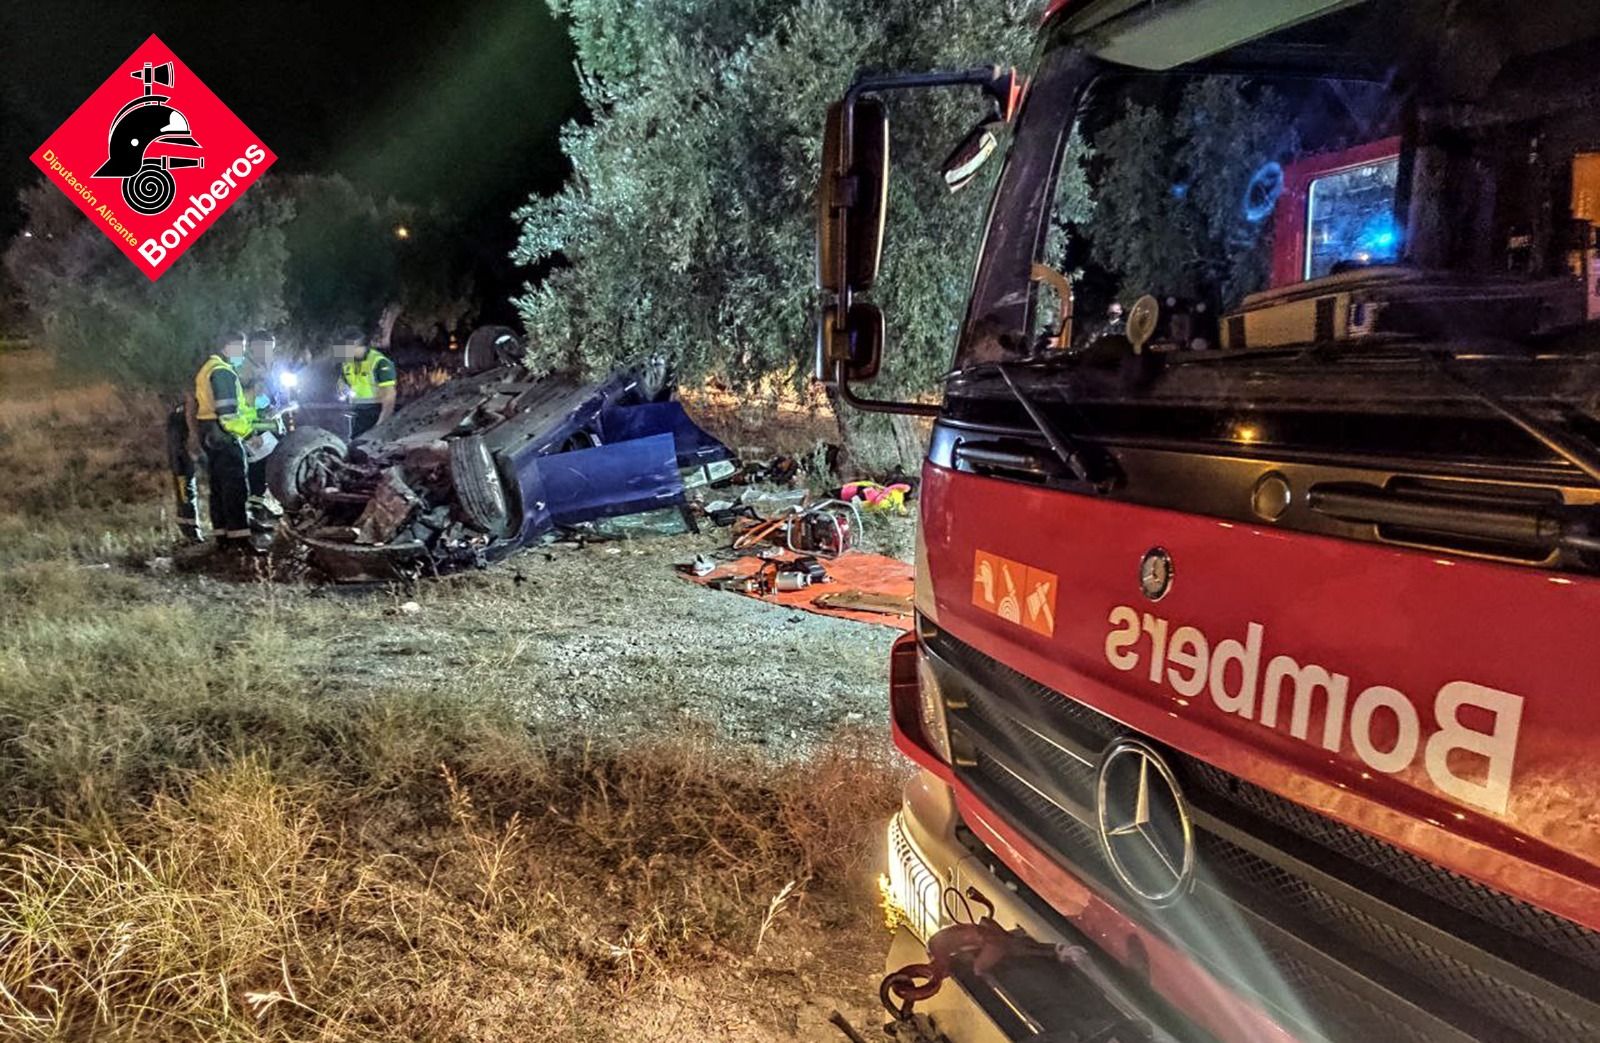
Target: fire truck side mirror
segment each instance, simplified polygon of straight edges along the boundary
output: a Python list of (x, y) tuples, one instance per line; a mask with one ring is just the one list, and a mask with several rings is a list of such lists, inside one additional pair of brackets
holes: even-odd
[(821, 178), (818, 189), (818, 283), (824, 291), (848, 301), (849, 295), (870, 289), (877, 276), (883, 241), (888, 179), (888, 119), (883, 102), (873, 97), (848, 98), (830, 107), (824, 129)]
[(837, 308), (824, 309), (819, 321), (817, 352), (817, 380), (835, 385), (841, 366), (846, 381), (869, 382), (877, 376), (881, 363), (886, 332), (885, 314), (874, 304), (858, 300), (841, 314)]

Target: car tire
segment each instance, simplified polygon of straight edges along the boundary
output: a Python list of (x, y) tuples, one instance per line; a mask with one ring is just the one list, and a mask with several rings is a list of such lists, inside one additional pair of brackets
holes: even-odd
[(347, 457), (348, 446), (344, 439), (323, 428), (308, 426), (295, 428), (280, 438), (276, 448), (266, 460), (266, 481), (269, 490), (287, 512), (299, 510), (306, 503), (306, 483), (310, 476), (308, 467), (319, 454), (328, 454), (342, 461)]
[(456, 502), (464, 518), (473, 526), (496, 537), (505, 536), (511, 523), (508, 497), (490, 451), (480, 437), (473, 435), (454, 439), (449, 444), (450, 475)]
[(511, 328), (503, 326), (484, 326), (474, 331), (468, 338), (463, 348), (463, 369), (471, 375), (503, 366), (520, 364), (526, 353), (526, 347)]

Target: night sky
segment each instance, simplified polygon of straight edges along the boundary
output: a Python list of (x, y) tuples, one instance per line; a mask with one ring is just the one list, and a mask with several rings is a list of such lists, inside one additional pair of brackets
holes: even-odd
[(531, 193), (557, 189), (567, 173), (556, 136), (562, 123), (581, 112), (569, 40), (541, 0), (471, 0), (411, 5), (324, 0), (320, 2), (204, 3), (140, 0), (112, 3), (0, 0), (0, 242), (20, 227), (16, 191), (39, 176), (27, 157), (151, 32), (159, 36), (279, 157), (274, 173), (341, 173), (379, 194), (421, 204), (436, 203), (454, 218), (458, 235), (441, 247), (458, 251), (476, 265), (487, 318), (504, 316), (503, 298), (525, 278), (504, 257), (515, 239), (509, 213)]

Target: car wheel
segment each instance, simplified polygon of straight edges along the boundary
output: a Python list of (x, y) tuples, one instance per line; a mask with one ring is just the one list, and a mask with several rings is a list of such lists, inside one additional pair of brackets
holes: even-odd
[(497, 537), (506, 535), (510, 522), (510, 511), (506, 492), (489, 450), (479, 436), (466, 436), (449, 442), (450, 474), (456, 502), (467, 521), (475, 527)]
[(297, 511), (314, 491), (321, 466), (330, 460), (343, 461), (349, 450), (344, 439), (322, 428), (308, 426), (294, 429), (280, 438), (276, 448), (266, 460), (266, 478), (268, 489), (286, 511)]
[(468, 338), (463, 348), (463, 368), (468, 373), (479, 373), (502, 366), (520, 363), (526, 352), (525, 345), (508, 326), (484, 326), (474, 331)]

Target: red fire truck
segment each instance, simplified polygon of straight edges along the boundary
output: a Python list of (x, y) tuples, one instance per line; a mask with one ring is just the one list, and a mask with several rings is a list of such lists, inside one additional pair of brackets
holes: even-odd
[[(1066, 0), (1052, 6), (1029, 78), (990, 69), (860, 79), (828, 116), (819, 207), (820, 369), (844, 402), (932, 417), (917, 547), (917, 629), (893, 651), (891, 696), (894, 742), (920, 767), (889, 830), (886, 888), (900, 918), (883, 993), (897, 1040), (1181, 1040), (1564, 1041), (1600, 1039), (1600, 313), (1595, 229), (1600, 210), (1600, 3), (1502, 0)], [(886, 232), (889, 112), (903, 91), (949, 88), (984, 98), (985, 117), (943, 167), (952, 188), (972, 181), (991, 152), (999, 165), (959, 342), (938, 403), (879, 401), (863, 385), (878, 373), (887, 319), (871, 298)], [(1241, 100), (1263, 126), (1231, 150), (1176, 144), (1193, 165), (1170, 183), (1128, 186), (1127, 124), (1135, 109), (1192, 127)], [(1110, 234), (1172, 237), (1167, 202), (1192, 191), (1238, 205), (1164, 251), (1122, 249)], [(1059, 219), (1068, 183), (1081, 177), (1122, 220)]]

